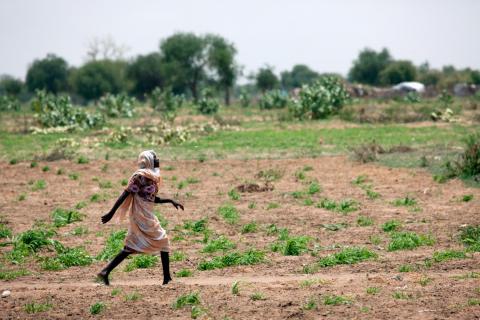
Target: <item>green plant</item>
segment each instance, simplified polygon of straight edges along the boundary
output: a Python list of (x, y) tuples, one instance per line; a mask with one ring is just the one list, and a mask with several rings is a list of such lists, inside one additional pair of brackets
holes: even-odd
[(131, 260), (126, 266), (124, 270), (127, 272), (130, 272), (136, 269), (140, 269), (151, 268), (155, 266), (157, 264), (158, 260), (158, 256), (152, 255), (146, 255), (143, 254), (139, 255), (135, 255)]
[(315, 205), (319, 208), (323, 208), (330, 211), (334, 211), (346, 214), (350, 212), (358, 210), (358, 203), (354, 200), (347, 199), (339, 202), (338, 203), (333, 200), (332, 200), (325, 198)]
[(32, 191), (36, 191), (45, 189), (47, 184), (45, 181), (46, 180), (41, 179), (36, 181), (35, 182), (32, 188)]
[(135, 291), (135, 292), (128, 294), (126, 294), (124, 299), (126, 300), (124, 301), (136, 301), (141, 299), (142, 297), (142, 295)]
[(335, 305), (333, 306), (348, 304), (352, 303), (351, 299), (340, 295), (326, 295), (323, 300), (324, 305)]
[(183, 268), (185, 269), (181, 269), (175, 273), (177, 277), (189, 277), (193, 275), (193, 272), (191, 270), (187, 269)]
[(28, 275), (32, 274), (30, 272), (24, 269), (19, 269), (21, 270), (0, 270), (0, 280), (12, 280), (22, 276)]
[(216, 98), (215, 100), (214, 93), (209, 89), (207, 88), (202, 91), (201, 96), (197, 104), (197, 109), (201, 114), (208, 115), (214, 114), (218, 112), (219, 107), (219, 103)]
[(90, 312), (92, 315), (96, 315), (99, 314), (106, 309), (106, 306), (104, 302), (96, 302), (90, 306)]
[(187, 257), (185, 253), (180, 251), (175, 251), (172, 255), (172, 261), (184, 261)]
[(468, 195), (463, 195), (462, 200), (464, 202), (468, 202), (472, 200), (474, 196), (472, 195), (474, 194), (466, 194)]
[(460, 241), (467, 247), (469, 251), (476, 251), (476, 252), (480, 251), (480, 225), (475, 225), (473, 226), (468, 226), (462, 229), (460, 233)]
[(42, 169), (43, 172), (47, 172), (50, 171), (50, 167), (48, 166), (44, 166)]
[(88, 234), (89, 231), (87, 227), (79, 226), (77, 227), (75, 227), (71, 233), (73, 235), (77, 235), (75, 236), (81, 235)]
[(256, 203), (255, 202), (251, 202), (248, 204), (248, 208), (251, 209), (255, 209), (256, 207)]
[(112, 288), (111, 295), (113, 297), (114, 297), (120, 294), (122, 291), (120, 288), (114, 288), (113, 290)]
[(68, 177), (72, 180), (78, 180), (79, 176), (79, 174), (74, 172), (70, 173), (69, 172)]
[(347, 228), (348, 226), (348, 224), (344, 222), (340, 223), (338, 223), (322, 224), (320, 225), (324, 228), (331, 231), (336, 231)]
[(321, 187), (320, 186), (317, 182), (313, 181), (313, 183), (312, 181), (308, 187), (307, 192), (307, 193), (311, 195), (313, 195), (321, 191)]
[(305, 310), (312, 310), (317, 308), (317, 303), (315, 298), (314, 297), (310, 297), (302, 308)]
[(268, 204), (266, 209), (268, 210), (275, 209), (280, 207), (280, 204), (279, 204), (275, 202), (272, 202)]
[(123, 94), (114, 95), (109, 93), (99, 99), (98, 104), (98, 108), (109, 117), (117, 118), (118, 117), (132, 117), (134, 113), (135, 103), (135, 98), (131, 97), (127, 94)]
[(85, 266), (89, 265), (93, 262), (93, 258), (81, 247), (69, 248), (57, 245), (55, 249), (57, 253), (55, 257), (48, 257), (43, 259), (42, 268), (46, 270), (59, 270), (68, 268), (74, 266)]
[(51, 214), (51, 216), (53, 221), (53, 225), (58, 228), (78, 221), (82, 221), (84, 216), (84, 215), (77, 211), (73, 210), (68, 210), (60, 208), (56, 208)]
[(182, 295), (178, 297), (173, 305), (174, 310), (175, 309), (179, 309), (184, 307), (188, 305), (198, 305), (201, 303), (200, 296), (198, 292), (194, 292), (188, 294)]
[(239, 221), (240, 217), (240, 215), (235, 207), (232, 205), (227, 204), (222, 206), (218, 209), (219, 214), (230, 224), (235, 224)]
[(219, 251), (227, 251), (236, 247), (235, 243), (230, 240), (221, 234), (220, 236), (215, 239), (209, 240), (201, 251), (202, 252), (207, 253), (211, 253)]
[(289, 99), (288, 94), (285, 92), (275, 89), (277, 90), (271, 90), (262, 95), (259, 101), (259, 107), (262, 109), (277, 109), (284, 108), (288, 105)]
[(241, 232), (242, 234), (249, 233), (253, 233), (257, 231), (257, 226), (256, 222), (251, 222), (242, 226)]
[(254, 249), (250, 249), (242, 253), (238, 252), (232, 252), (222, 256), (217, 256), (208, 261), (203, 261), (199, 263), (198, 268), (200, 270), (210, 270), (222, 268), (239, 265), (250, 265), (257, 264), (263, 262), (265, 257), (265, 253), (261, 251)]
[(423, 277), (419, 280), (419, 284), (422, 286), (425, 286), (429, 284), (432, 280), (431, 278), (427, 277), (423, 276), (425, 277)]
[(380, 291), (380, 289), (376, 287), (368, 287), (366, 290), (367, 294), (374, 295), (378, 294)]
[(386, 222), (382, 225), (382, 230), (385, 232), (389, 232), (396, 231), (401, 227), (401, 223), (399, 221), (395, 220), (390, 220)]
[(393, 294), (393, 298), (403, 300), (413, 299), (413, 295), (409, 293), (406, 293), (402, 291), (395, 291)]
[(328, 255), (320, 259), (318, 263), (320, 267), (328, 267), (341, 264), (354, 264), (366, 260), (373, 259), (377, 257), (376, 253), (366, 248), (358, 247), (347, 247), (336, 253)]
[(392, 203), (393, 205), (398, 206), (413, 206), (417, 204), (417, 202), (414, 198), (410, 198), (409, 196), (404, 197), (406, 198), (395, 199)]
[(250, 299), (254, 301), (261, 300), (266, 300), (266, 299), (263, 293), (259, 292), (254, 292), (250, 297)]
[(89, 159), (86, 157), (82, 155), (81, 154), (77, 160), (77, 163), (80, 164), (85, 164), (89, 163)]
[(267, 182), (272, 182), (280, 180), (283, 177), (284, 173), (284, 172), (278, 169), (270, 168), (271, 169), (263, 170), (259, 171), (255, 176), (257, 178), (265, 180)]
[(398, 272), (409, 272), (413, 271), (413, 267), (411, 265), (405, 264), (403, 265), (401, 265), (398, 270), (400, 271)]
[(204, 232), (207, 230), (208, 224), (208, 220), (207, 218), (203, 218), (201, 219), (196, 221), (192, 221), (188, 220), (184, 222), (183, 228), (189, 230), (190, 230), (196, 233)]
[(32, 314), (36, 313), (43, 312), (47, 311), (53, 308), (53, 304), (49, 301), (48, 301), (44, 303), (42, 303), (30, 302), (25, 304), (24, 307), (25, 312), (29, 313), (27, 314)]
[(438, 262), (436, 263), (440, 262), (457, 259), (464, 259), (468, 257), (464, 251), (450, 250), (446, 250), (444, 251), (437, 251), (433, 253), (433, 261)]
[(235, 201), (240, 199), (240, 195), (235, 189), (231, 189), (228, 193), (228, 195), (230, 199)]
[(370, 226), (374, 223), (372, 218), (364, 216), (359, 216), (357, 220), (357, 225), (358, 225), (362, 227)]
[(0, 224), (0, 239), (3, 238), (8, 238), (12, 237), (12, 233), (11, 229), (6, 226), (5, 224), (1, 223)]
[(388, 246), (388, 251), (406, 250), (410, 250), (419, 247), (419, 246), (432, 245), (436, 242), (431, 236), (427, 235), (418, 235), (413, 232), (391, 232), (391, 240)]
[(232, 286), (231, 291), (233, 295), (238, 295), (239, 293), (239, 286), (240, 282), (239, 281), (235, 281)]
[(120, 230), (116, 231), (112, 231), (107, 239), (105, 246), (100, 253), (96, 257), (97, 260), (111, 260), (115, 256), (122, 250), (127, 232), (127, 230)]
[(179, 110), (184, 102), (184, 97), (179, 95), (175, 95), (171, 89), (172, 88), (159, 89), (161, 88), (156, 87), (149, 95), (150, 104), (153, 109), (160, 112), (161, 117), (166, 121), (173, 122), (177, 115), (178, 110)]
[(287, 236), (282, 238), (279, 242), (274, 243), (271, 247), (272, 251), (276, 252), (280, 252), (286, 256), (297, 256), (302, 254), (307, 251), (309, 242), (311, 241), (311, 238), (307, 236), (299, 236), (293, 237)]

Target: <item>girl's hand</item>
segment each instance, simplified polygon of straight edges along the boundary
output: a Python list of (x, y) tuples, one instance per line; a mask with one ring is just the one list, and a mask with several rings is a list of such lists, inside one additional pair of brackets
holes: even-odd
[(101, 217), (101, 220), (103, 224), (107, 223), (108, 222), (112, 219), (113, 216), (111, 212), (110, 212), (106, 214)]
[(178, 208), (181, 208), (184, 212), (184, 206), (181, 204), (173, 200), (172, 199), (172, 204), (178, 211)]

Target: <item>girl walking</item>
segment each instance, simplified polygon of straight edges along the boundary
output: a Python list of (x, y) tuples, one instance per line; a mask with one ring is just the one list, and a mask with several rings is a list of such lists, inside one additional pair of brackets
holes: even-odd
[(154, 203), (171, 203), (178, 211), (178, 208), (184, 210), (183, 205), (171, 199), (162, 199), (157, 196), (159, 185), (161, 181), (159, 166), (159, 160), (153, 150), (141, 152), (138, 158), (138, 163), (139, 169), (132, 175), (126, 188), (117, 200), (110, 212), (102, 216), (101, 220), (104, 224), (111, 220), (117, 211), (118, 220), (123, 220), (128, 214), (129, 220), (129, 226), (124, 248), (98, 275), (105, 285), (109, 285), (109, 275), (112, 270), (126, 258), (131, 254), (141, 253), (160, 254), (164, 277), (163, 284), (167, 284), (171, 279), (169, 268), (169, 241), (166, 232), (161, 226), (157, 218), (153, 212)]

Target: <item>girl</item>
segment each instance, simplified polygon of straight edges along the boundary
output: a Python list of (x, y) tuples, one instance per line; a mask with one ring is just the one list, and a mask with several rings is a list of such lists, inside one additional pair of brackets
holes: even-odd
[(102, 216), (101, 220), (104, 224), (111, 220), (118, 208), (118, 217), (121, 221), (128, 213), (129, 219), (129, 226), (124, 248), (98, 275), (105, 285), (109, 285), (109, 281), (108, 277), (111, 271), (127, 257), (131, 254), (140, 253), (160, 253), (164, 277), (163, 284), (165, 284), (172, 280), (169, 271), (169, 241), (165, 230), (161, 227), (157, 218), (153, 213), (153, 209), (154, 203), (171, 203), (178, 211), (178, 208), (184, 209), (183, 205), (170, 199), (160, 199), (157, 195), (160, 179), (159, 161), (153, 149), (141, 153), (138, 158), (139, 169), (134, 173), (130, 179), (127, 187), (117, 200), (110, 212)]

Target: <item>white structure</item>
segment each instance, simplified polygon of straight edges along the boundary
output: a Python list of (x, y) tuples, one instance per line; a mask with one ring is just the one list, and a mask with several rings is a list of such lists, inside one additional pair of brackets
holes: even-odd
[(402, 82), (392, 87), (392, 89), (396, 91), (409, 92), (413, 91), (416, 92), (421, 93), (425, 91), (425, 87), (422, 83), (418, 82)]

